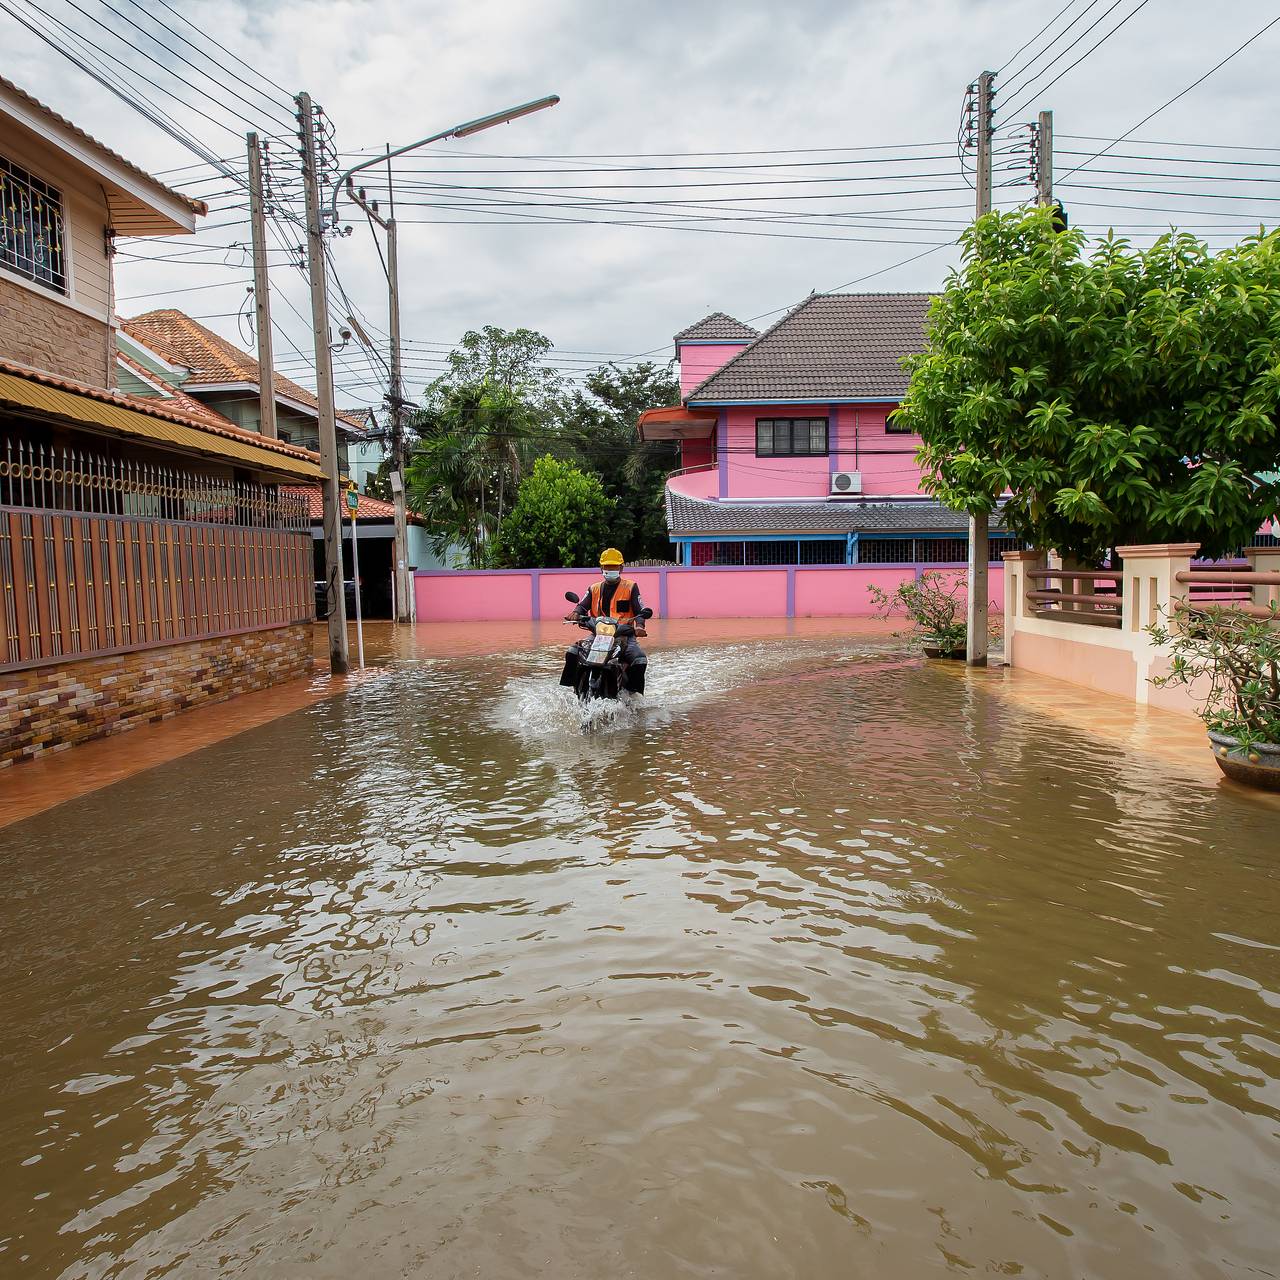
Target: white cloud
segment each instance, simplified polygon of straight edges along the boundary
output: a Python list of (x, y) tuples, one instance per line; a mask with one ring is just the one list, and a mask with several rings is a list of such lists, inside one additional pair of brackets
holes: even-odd
[[(561, 106), (425, 156), (404, 171), (510, 167), (569, 168), (582, 165), (488, 161), (486, 156), (862, 147), (934, 141), (951, 150), (963, 87), (984, 65), (999, 65), (1061, 6), (1057, 0), (861, 0), (618, 3), (554, 0), (445, 4), (422, 0), (275, 4), (177, 0), (191, 20), (282, 86), (308, 88), (334, 121), (343, 150), (400, 144), (449, 124), (552, 91), (562, 95)], [(439, 225), (440, 211), (402, 205), (401, 255), (406, 336), (446, 342), (483, 323), (539, 328), (565, 350), (637, 352), (666, 345), (669, 335), (712, 308), (746, 318), (902, 260), (955, 233), (953, 228), (866, 231), (904, 244), (717, 234), (599, 225)], [(1087, 146), (1068, 134), (1116, 135), (1205, 70), (1262, 24), (1255, 5), (1226, 6), (1213, 24), (1187, 0), (1169, 0), (1145, 10), (1027, 110), (1055, 108), (1061, 174)], [(136, 161), (157, 170), (191, 162), (175, 144), (1, 14), (8, 76)], [(1145, 137), (1269, 146), (1270, 66), (1280, 28), (1143, 130)], [(238, 341), (234, 311), (243, 301), (249, 270), (121, 262), (118, 283), (121, 297), (230, 280), (225, 288), (123, 302), (123, 311), (178, 304)], [(386, 312), (381, 270), (366, 229), (347, 210), (356, 234), (333, 244), (340, 275), (358, 306), (379, 324)], [(1161, 197), (1063, 190), (1077, 221), (1160, 220), (1173, 215), (1085, 207), (1083, 201), (1161, 206)], [(224, 131), (188, 113), (174, 113), (221, 154), (240, 156), (243, 125), (224, 113), (245, 105), (227, 93), (207, 108), (231, 127)], [(660, 174), (443, 175), (435, 179), (524, 186), (551, 183), (663, 181)], [(868, 283), (867, 288), (902, 289), (936, 287), (955, 253), (946, 249)], [(274, 270), (281, 326), (305, 351), (308, 331), (284, 300), (307, 316), (306, 296), (294, 272)], [(709, 187), (680, 193), (614, 189), (593, 194), (629, 198), (670, 195), (699, 204), (708, 197), (768, 193)], [(955, 190), (944, 196), (904, 197), (901, 204), (955, 205), (923, 216), (962, 221), (970, 196)], [(1259, 196), (1257, 202), (1221, 202), (1224, 212), (1267, 207), (1267, 187), (1216, 189)], [(244, 237), (245, 230), (222, 227), (199, 237), (215, 244)], [(1109, 28), (1107, 20), (1053, 69), (1059, 71)], [(415, 357), (411, 387), (421, 386), (429, 370)], [(837, 237), (834, 227), (803, 227), (799, 234)], [(825, 211), (837, 202), (817, 200), (792, 206)], [(50, 0), (51, 12), (75, 18), (67, 5)], [(156, 71), (158, 101), (172, 84)], [(1098, 176), (1095, 182), (1133, 185), (1126, 177)], [(195, 100), (205, 86), (196, 78), (185, 92)], [(1151, 167), (1129, 161), (1095, 169)], [(728, 229), (765, 231), (745, 221)], [(721, 171), (684, 178), (725, 179)], [(577, 218), (614, 215), (569, 210)], [(954, 175), (954, 159), (936, 166)]]

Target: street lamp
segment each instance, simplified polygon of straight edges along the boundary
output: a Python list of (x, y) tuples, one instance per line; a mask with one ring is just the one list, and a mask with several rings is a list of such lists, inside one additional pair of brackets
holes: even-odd
[(394, 575), (396, 621), (408, 621), (411, 617), (407, 563), (407, 519), (403, 475), (403, 400), (401, 368), (400, 317), (398, 278), (397, 232), (393, 203), (390, 218), (383, 219), (355, 188), (353, 180), (355, 174), (374, 165), (387, 164), (395, 157), (441, 140), (469, 137), (486, 129), (515, 120), (560, 103), (559, 95), (548, 96), (462, 123), (407, 145), (370, 158), (348, 169), (334, 185), (329, 213), (331, 225), (337, 225), (339, 193), (345, 189), (349, 198), (387, 232), (386, 272), (389, 290), (389, 324), (391, 349), (390, 390), (392, 470), (391, 484), (395, 513)]

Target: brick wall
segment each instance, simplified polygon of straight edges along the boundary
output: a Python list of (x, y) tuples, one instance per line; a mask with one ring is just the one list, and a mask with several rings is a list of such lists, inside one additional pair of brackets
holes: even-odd
[(0, 357), (54, 374), (101, 387), (114, 386), (114, 360), (108, 361), (109, 327), (102, 321), (0, 276)]
[(116, 733), (172, 716), (189, 707), (220, 700), (309, 674), (314, 660), (311, 623), (289, 626), (99, 658), (0, 674), (0, 768), (48, 751)]

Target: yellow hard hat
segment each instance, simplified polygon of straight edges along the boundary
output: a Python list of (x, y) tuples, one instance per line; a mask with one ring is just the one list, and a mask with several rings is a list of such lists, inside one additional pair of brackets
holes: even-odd
[(624, 563), (624, 558), (619, 550), (615, 548), (607, 548), (600, 554), (599, 563), (602, 568), (621, 568)]

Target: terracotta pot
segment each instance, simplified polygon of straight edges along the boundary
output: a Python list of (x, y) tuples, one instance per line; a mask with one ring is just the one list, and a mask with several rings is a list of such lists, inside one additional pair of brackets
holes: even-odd
[(1258, 743), (1247, 752), (1243, 751), (1235, 738), (1211, 730), (1208, 734), (1218, 766), (1226, 776), (1243, 784), (1270, 791), (1280, 791), (1280, 744)]

